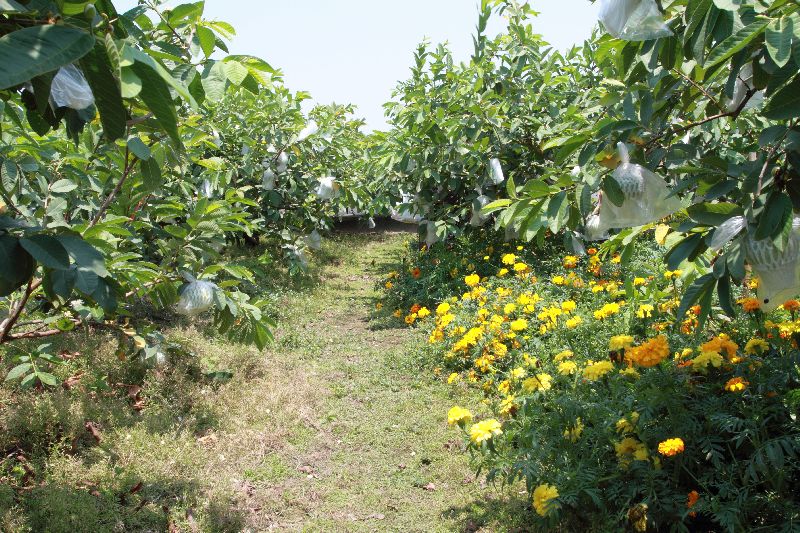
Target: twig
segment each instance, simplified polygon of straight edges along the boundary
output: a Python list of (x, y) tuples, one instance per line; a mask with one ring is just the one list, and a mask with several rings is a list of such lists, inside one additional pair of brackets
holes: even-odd
[(684, 73), (677, 69), (673, 68), (672, 71), (676, 73), (687, 81), (704, 94), (715, 106), (718, 110), (723, 111), (723, 108), (713, 95), (710, 94), (707, 90), (692, 79), (684, 74)]
[(0, 323), (0, 344), (7, 342), (10, 338), (9, 334), (19, 319), (31, 295), (41, 284), (43, 280), (34, 280), (32, 277), (29, 281), (24, 293), (19, 301), (10, 310), (8, 317)]
[(126, 145), (125, 157), (126, 165), (121, 178), (110, 194), (106, 197), (97, 213), (89, 225), (90, 228), (98, 224), (101, 220), (112, 202), (120, 191), (125, 182), (129, 176), (138, 158), (134, 155), (130, 162), (128, 160), (130, 153), (129, 149)]

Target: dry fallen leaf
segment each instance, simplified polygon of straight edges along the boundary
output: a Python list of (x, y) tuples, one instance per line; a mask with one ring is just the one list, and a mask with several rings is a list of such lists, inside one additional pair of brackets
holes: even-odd
[(98, 444), (102, 441), (102, 436), (100, 432), (96, 426), (93, 422), (87, 421), (84, 427), (92, 436)]

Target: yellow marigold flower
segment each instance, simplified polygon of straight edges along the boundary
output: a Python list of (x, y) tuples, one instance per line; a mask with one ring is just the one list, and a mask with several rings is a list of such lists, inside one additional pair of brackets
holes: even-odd
[(638, 379), (640, 376), (639, 372), (633, 367), (629, 367), (624, 369), (619, 372), (620, 375), (625, 377), (634, 379)]
[(582, 323), (582, 318), (579, 316), (575, 316), (565, 321), (565, 326), (569, 329), (573, 329), (575, 328)]
[(578, 263), (578, 257), (570, 255), (563, 257), (563, 261), (562, 263), (565, 268), (571, 269), (576, 267)]
[(746, 344), (744, 350), (746, 354), (751, 355), (759, 355), (764, 353), (768, 351), (770, 347), (769, 343), (763, 339), (759, 338), (751, 338)]
[(612, 362), (603, 360), (596, 363), (589, 361), (583, 372), (585, 378), (591, 381), (598, 380), (614, 369)]
[(522, 385), (524, 392), (529, 393), (537, 391), (546, 391), (551, 389), (552, 385), (552, 376), (545, 373), (540, 373), (523, 381)]
[(701, 372), (705, 372), (710, 365), (718, 369), (722, 364), (723, 358), (718, 352), (703, 351), (698, 356), (691, 360), (692, 369)]
[(570, 350), (565, 350), (561, 352), (560, 352), (553, 357), (555, 358), (553, 358), (555, 362), (559, 362), (573, 357), (575, 353)]
[(654, 306), (650, 304), (641, 304), (637, 312), (637, 317), (641, 319), (646, 318), (652, 317), (652, 313), (654, 310)]
[(514, 265), (516, 261), (516, 256), (513, 254), (509, 253), (504, 255), (503, 255), (501, 260), (503, 264), (508, 265)]
[(760, 310), (761, 306), (759, 300), (755, 298), (743, 298), (737, 301), (742, 307), (745, 312), (754, 312)]
[(632, 348), (627, 352), (628, 357), (639, 366), (649, 368), (657, 365), (670, 355), (670, 350), (666, 336), (661, 335), (648, 341), (640, 346)]
[(444, 340), (444, 333), (440, 328), (435, 328), (431, 333), (429, 337), (429, 344), (435, 344)]
[(559, 374), (564, 375), (568, 375), (572, 374), (576, 372), (578, 367), (574, 361), (563, 361), (558, 366), (558, 370)]
[(425, 307), (423, 307), (418, 310), (417, 315), (420, 319), (424, 318), (430, 315), (431, 314), (430, 310)]
[(523, 319), (518, 319), (511, 322), (510, 326), (511, 330), (515, 332), (524, 331), (528, 326), (527, 320)]
[(383, 304), (381, 303), (377, 303), (376, 306), (375, 305), (377, 311), (379, 311), (383, 309)]
[(402, 312), (400, 309), (396, 309), (393, 313), (393, 316), (396, 318), (401, 318), (402, 316)]
[(520, 245), (516, 247), (517, 252), (518, 251), (522, 251), (524, 248), (524, 247)]
[(621, 262), (621, 256), (619, 253), (615, 253), (610, 261), (615, 264), (620, 264)]
[(670, 438), (658, 444), (658, 452), (662, 455), (669, 457), (676, 455), (683, 452), (685, 448), (684, 441), (680, 438)]
[(512, 303), (509, 303), (504, 306), (504, 314), (509, 315), (515, 312), (517, 308), (516, 304)]
[(619, 288), (617, 283), (613, 282), (612, 282), (605, 285), (605, 291), (609, 293), (613, 293), (617, 292), (618, 288)]
[(385, 288), (388, 290), (390, 290), (393, 288), (393, 284), (391, 281), (387, 281), (385, 284)]
[(442, 302), (444, 303), (439, 304), (436, 309), (436, 314), (439, 316), (447, 315), (451, 308), (450, 304), (446, 302)]
[(645, 461), (648, 459), (649, 455), (646, 445), (635, 438), (631, 437), (627, 437), (615, 444), (615, 451), (621, 466), (624, 468), (628, 467), (632, 461)]
[(491, 439), (495, 436), (502, 434), (502, 427), (499, 421), (495, 419), (488, 419), (472, 425), (470, 429), (470, 441), (479, 445)]
[(502, 277), (506, 276), (509, 272), (510, 271), (506, 268), (502, 268), (498, 271), (497, 275), (498, 277)]
[(748, 386), (749, 382), (740, 377), (734, 377), (727, 381), (724, 388), (727, 391), (736, 393), (744, 391)]
[(453, 372), (448, 377), (447, 382), (448, 384), (452, 384), (460, 380), (460, 374)]
[(442, 328), (446, 328), (455, 318), (456, 317), (452, 314), (449, 313), (439, 317), (439, 326)]
[(617, 335), (612, 337), (609, 341), (609, 351), (618, 351), (623, 350), (632, 346), (634, 342), (634, 338), (629, 335)]
[(470, 287), (474, 287), (480, 283), (480, 278), (481, 277), (476, 274), (473, 274), (466, 276), (464, 280), (466, 285)]
[(610, 317), (619, 312), (621, 308), (620, 304), (613, 302), (604, 305), (601, 309), (594, 312), (594, 317), (598, 320), (602, 320)]
[(670, 271), (669, 270), (664, 273), (664, 278), (668, 280), (675, 279), (679, 278), (682, 275), (683, 271), (679, 270)]
[(578, 417), (575, 423), (572, 427), (565, 430), (563, 434), (564, 438), (574, 443), (579, 439), (582, 433), (584, 426), (580, 417)]
[(634, 286), (641, 286), (646, 284), (646, 279), (642, 277), (635, 277), (633, 281)]
[(498, 358), (502, 358), (506, 355), (508, 351), (508, 347), (503, 343), (495, 341), (491, 346), (492, 351)]
[(499, 409), (500, 414), (504, 416), (508, 416), (513, 414), (517, 409), (518, 407), (515, 401), (514, 395), (510, 395), (502, 400)]
[(604, 290), (604, 286), (602, 285), (593, 285), (592, 288), (592, 292), (594, 293), (603, 292)]
[(512, 379), (520, 379), (526, 376), (527, 372), (524, 368), (520, 367), (518, 367), (513, 369), (510, 373)]
[(635, 427), (638, 422), (639, 416), (640, 416), (638, 412), (633, 412), (629, 417), (620, 419), (615, 426), (618, 433), (622, 435), (632, 433), (635, 431)]
[(523, 273), (527, 271), (528, 269), (528, 265), (524, 263), (520, 262), (519, 263), (515, 263), (513, 267), (514, 271), (518, 273)]
[(448, 425), (457, 425), (462, 426), (472, 420), (473, 416), (470, 411), (459, 406), (454, 406), (449, 410), (448, 415)]
[(557, 509), (557, 505), (553, 500), (559, 497), (559, 493), (556, 487), (548, 484), (543, 484), (536, 487), (533, 493), (533, 505), (537, 513), (541, 516), (546, 516), (553, 510)]
[(568, 300), (561, 303), (561, 309), (565, 312), (569, 313), (575, 310), (577, 306), (576, 302), (575, 302), (571, 300)]
[(411, 325), (415, 322), (417, 318), (417, 314), (415, 313), (411, 313), (405, 317), (405, 320), (406, 324)]
[(551, 279), (552, 283), (556, 285), (561, 286), (565, 285), (567, 282), (566, 278), (562, 276), (555, 276)]

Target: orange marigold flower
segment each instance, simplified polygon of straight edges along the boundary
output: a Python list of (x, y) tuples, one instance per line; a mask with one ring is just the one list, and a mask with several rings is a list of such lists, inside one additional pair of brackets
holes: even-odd
[(587, 254), (591, 256), (595, 255), (597, 253), (597, 249), (593, 247), (588, 249), (587, 250)]
[(414, 304), (410, 309), (410, 313), (416, 313), (420, 310), (422, 306), (419, 304)]
[(796, 311), (800, 310), (800, 301), (792, 299), (790, 299), (783, 304), (783, 308), (787, 311), (793, 312)]
[(676, 455), (683, 452), (685, 448), (684, 441), (680, 438), (670, 438), (658, 444), (658, 452), (663, 455), (669, 457)]
[(760, 303), (758, 299), (754, 298), (744, 298), (738, 301), (742, 305), (744, 312), (754, 312), (760, 310)]
[(665, 336), (661, 335), (649, 340), (640, 346), (632, 348), (626, 354), (629, 359), (639, 366), (644, 367), (652, 367), (657, 365), (667, 357), (670, 353), (668, 342)]
[(740, 377), (734, 377), (727, 381), (724, 387), (726, 391), (737, 393), (745, 390), (750, 383)]
[(739, 346), (735, 343), (725, 334), (721, 334), (705, 343), (701, 347), (700, 352), (712, 352), (721, 354), (725, 352), (729, 358), (735, 356)]
[(691, 509), (696, 504), (699, 499), (699, 494), (696, 490), (692, 490), (692, 491), (688, 493), (687, 502), (687, 508)]
[(412, 269), (411, 274), (414, 279), (418, 279), (421, 275), (421, 269), (418, 267), (414, 267), (416, 268)]

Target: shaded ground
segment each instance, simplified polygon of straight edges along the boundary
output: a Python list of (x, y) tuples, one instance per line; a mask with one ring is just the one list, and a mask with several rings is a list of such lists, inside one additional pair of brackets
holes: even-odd
[[(194, 354), (153, 372), (142, 392), (147, 407), (137, 416), (124, 396), (101, 401), (90, 386), (17, 400), (7, 386), (0, 391), (0, 443), (5, 448), (50, 439), (51, 444), (28, 455), (36, 475), (27, 479), (13, 476), (21, 461), (9, 459), (0, 464), (0, 477), (29, 487), (12, 491), (0, 484), (0, 530), (7, 531), (383, 531), (506, 531), (511, 523), (524, 523), (524, 504), (510, 502), (495, 489), (486, 487), (474, 478), (457, 432), (446, 427), (446, 412), (454, 403), (469, 404), (466, 393), (438, 381), (418, 361), (422, 332), (406, 329), (389, 317), (372, 317), (376, 301), (375, 283), (392, 265), (408, 233), (357, 234), (349, 230), (326, 242), (318, 269), (319, 283), (278, 295), (279, 323), (275, 343), (264, 353), (209, 337), (191, 326), (173, 328), (169, 337), (191, 347)], [(119, 365), (102, 339), (87, 349), (87, 339), (72, 340), (96, 356), (86, 363), (114, 376)], [(235, 378), (222, 385), (197, 379), (196, 367), (231, 369)], [(103, 432), (99, 446), (82, 429), (89, 419)], [(53, 442), (53, 427), (68, 437)], [(72, 435), (80, 436), (77, 448)]]

